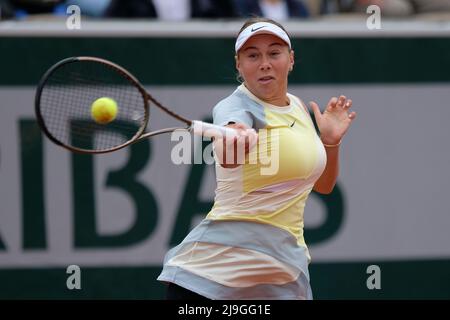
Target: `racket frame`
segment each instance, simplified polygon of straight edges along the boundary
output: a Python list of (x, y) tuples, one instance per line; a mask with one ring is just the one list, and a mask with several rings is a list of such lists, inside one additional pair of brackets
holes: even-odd
[[(35, 111), (38, 123), (45, 134), (52, 142), (73, 152), (84, 154), (99, 154), (112, 152), (149, 137), (178, 130), (186, 130), (201, 135), (212, 137), (222, 137), (226, 136), (233, 137), (237, 137), (237, 131), (230, 128), (215, 125), (196, 120), (190, 120), (176, 113), (164, 106), (152, 96), (142, 85), (137, 78), (124, 68), (110, 61), (96, 57), (84, 56), (78, 57), (69, 57), (58, 62), (48, 69), (41, 78), (38, 84), (35, 97)], [(115, 147), (106, 149), (98, 150), (81, 149), (64, 143), (55, 138), (50, 132), (47, 127), (41, 112), (40, 103), (42, 92), (50, 76), (58, 69), (64, 65), (71, 63), (81, 62), (83, 61), (90, 61), (100, 63), (106, 65), (123, 76), (135, 86), (143, 97), (144, 105), (144, 118), (141, 125), (135, 135), (124, 143)], [(186, 127), (175, 127), (146, 132), (145, 131), (147, 127), (150, 115), (149, 101), (166, 113), (187, 125)]]

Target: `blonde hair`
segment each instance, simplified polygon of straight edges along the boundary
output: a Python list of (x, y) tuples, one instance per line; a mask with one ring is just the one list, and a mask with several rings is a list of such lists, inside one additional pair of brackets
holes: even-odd
[(256, 17), (258, 16), (250, 18), (249, 19), (245, 21), (238, 34), (239, 37), (239, 35), (244, 29), (253, 24), (260, 22), (265, 22), (273, 24), (279, 27), (288, 34), (288, 35), (290, 39), (290, 36), (283, 26), (279, 23), (271, 19), (266, 18), (262, 17)]

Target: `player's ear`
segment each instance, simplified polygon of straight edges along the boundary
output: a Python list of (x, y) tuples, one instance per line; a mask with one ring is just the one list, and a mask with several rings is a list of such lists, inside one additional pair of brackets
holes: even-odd
[(290, 50), (290, 71), (292, 71), (294, 66), (295, 58), (294, 50)]
[(235, 65), (236, 69), (238, 72), (238, 73), (236, 78), (238, 82), (243, 83), (244, 81), (240, 68), (240, 62), (239, 57), (236, 53), (235, 58)]

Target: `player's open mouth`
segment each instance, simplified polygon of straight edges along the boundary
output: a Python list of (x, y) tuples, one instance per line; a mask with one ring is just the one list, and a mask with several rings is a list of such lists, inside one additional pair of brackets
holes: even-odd
[(259, 78), (258, 81), (259, 82), (263, 84), (266, 84), (272, 81), (273, 80), (275, 80), (275, 78), (271, 76), (264, 76), (266, 77)]

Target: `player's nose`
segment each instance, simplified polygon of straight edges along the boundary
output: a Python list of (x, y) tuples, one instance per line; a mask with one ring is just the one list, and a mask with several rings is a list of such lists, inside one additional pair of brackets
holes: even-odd
[(269, 59), (266, 57), (264, 55), (261, 61), (260, 68), (262, 70), (267, 70), (271, 68), (271, 65)]

